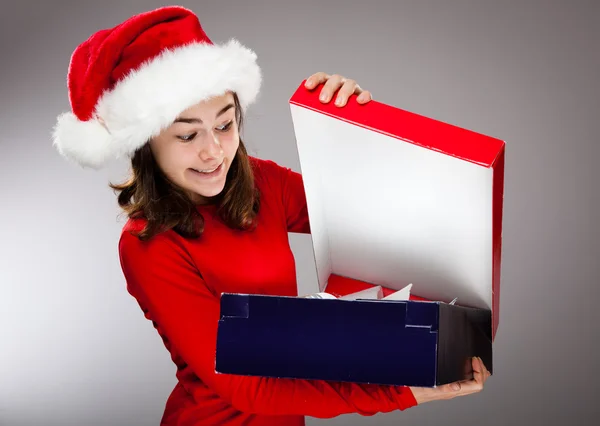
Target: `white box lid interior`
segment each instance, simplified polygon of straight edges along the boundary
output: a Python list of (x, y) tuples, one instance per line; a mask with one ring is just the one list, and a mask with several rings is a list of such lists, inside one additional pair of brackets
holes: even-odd
[(428, 299), (448, 302), (458, 296), (458, 305), (492, 309), (492, 288), (499, 264), (499, 215), (492, 210), (503, 207), (496, 198), (504, 194), (493, 174), (503, 173), (503, 165), (495, 167), (504, 151), (504, 142), (373, 101), (359, 106), (354, 98), (342, 109), (318, 101), (319, 87), (311, 93), (301, 85), (290, 101), (291, 110), (302, 174), (306, 193), (319, 286), (315, 291), (326, 291), (327, 280), (331, 273), (398, 290), (412, 283), (412, 293)]

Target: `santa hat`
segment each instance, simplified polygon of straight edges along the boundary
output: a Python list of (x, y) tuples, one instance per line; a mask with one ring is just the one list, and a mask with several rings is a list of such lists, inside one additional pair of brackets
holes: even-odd
[(173, 122), (181, 112), (201, 101), (232, 91), (237, 94), (243, 111), (256, 100), (261, 84), (261, 73), (256, 61), (256, 54), (235, 40), (220, 45), (214, 44), (206, 35), (196, 15), (182, 7), (163, 7), (155, 10), (134, 16), (113, 28), (99, 31), (77, 47), (72, 55), (69, 67), (67, 81), (71, 111), (59, 115), (52, 134), (53, 144), (62, 156), (84, 167), (100, 168), (110, 160), (132, 155), (139, 148)]

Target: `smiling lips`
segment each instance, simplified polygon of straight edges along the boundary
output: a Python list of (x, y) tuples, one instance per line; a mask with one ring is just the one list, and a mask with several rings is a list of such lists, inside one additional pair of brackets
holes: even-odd
[(191, 168), (195, 175), (203, 177), (212, 177), (218, 175), (223, 168), (224, 161), (220, 165), (215, 168), (209, 169), (200, 170)]

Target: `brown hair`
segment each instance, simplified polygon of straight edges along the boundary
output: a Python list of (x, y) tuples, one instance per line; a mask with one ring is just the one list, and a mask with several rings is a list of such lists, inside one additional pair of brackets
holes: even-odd
[[(204, 219), (186, 193), (167, 178), (157, 164), (148, 143), (135, 152), (131, 160), (131, 176), (124, 182), (120, 184), (109, 183), (109, 187), (118, 193), (118, 204), (130, 218), (146, 218), (147, 222), (143, 230), (137, 234), (139, 239), (148, 240), (158, 233), (172, 229), (179, 234), (187, 238), (199, 238), (204, 229)], [(260, 206), (260, 194), (254, 183), (252, 167), (244, 144), (240, 137), (239, 146), (228, 173), (224, 189), (213, 201), (218, 205), (218, 214), (227, 225), (235, 229), (245, 230), (253, 227), (255, 218)], [(241, 133), (243, 117), (237, 95), (233, 93), (236, 111), (236, 120)]]

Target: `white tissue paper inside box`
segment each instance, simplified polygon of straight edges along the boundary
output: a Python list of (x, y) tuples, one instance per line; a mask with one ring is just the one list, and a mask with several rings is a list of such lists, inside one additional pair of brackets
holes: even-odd
[[(383, 295), (383, 290), (381, 286), (375, 286), (350, 294), (338, 297), (337, 299), (344, 300), (357, 300), (361, 299), (372, 300), (394, 300), (405, 301), (409, 300), (412, 283), (403, 288), (385, 297)], [(304, 298), (327, 299), (336, 299), (336, 297), (331, 294), (324, 292), (320, 292), (304, 296)]]

